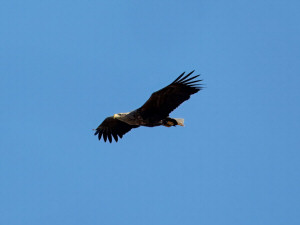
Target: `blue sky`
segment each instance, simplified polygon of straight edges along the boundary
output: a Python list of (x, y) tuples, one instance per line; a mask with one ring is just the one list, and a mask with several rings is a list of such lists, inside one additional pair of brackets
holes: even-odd
[[(95, 224), (116, 225), (120, 224), (157, 225), (193, 224), (220, 225), (232, 224), (255, 225), (300, 224), (299, 212), (300, 208), (300, 137), (300, 91), (300, 64), (300, 2), (295, 0), (285, 1), (161, 1), (12, 1), (1, 1), (0, 14), (0, 97), (1, 101), (0, 158), (0, 224), (11, 225)], [(106, 117), (115, 113), (130, 111), (142, 105), (151, 93), (169, 84), (181, 73), (194, 69), (200, 73), (206, 87), (170, 115), (174, 117), (184, 117), (186, 126), (174, 128), (140, 128), (132, 131), (116, 144), (99, 142), (92, 132)]]

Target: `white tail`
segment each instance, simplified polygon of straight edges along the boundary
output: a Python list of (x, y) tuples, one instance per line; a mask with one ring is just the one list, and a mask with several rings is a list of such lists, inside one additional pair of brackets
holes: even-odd
[(182, 118), (173, 118), (177, 121), (178, 125), (183, 126), (184, 126), (184, 119)]

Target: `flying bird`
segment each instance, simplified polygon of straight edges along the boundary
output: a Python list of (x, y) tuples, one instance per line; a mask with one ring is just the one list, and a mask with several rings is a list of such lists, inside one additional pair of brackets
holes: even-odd
[(104, 142), (108, 139), (111, 144), (112, 140), (112, 136), (117, 143), (118, 137), (120, 138), (132, 129), (140, 126), (153, 127), (162, 125), (168, 127), (179, 125), (184, 127), (184, 119), (178, 118), (170, 118), (169, 114), (181, 104), (190, 98), (190, 96), (202, 89), (201, 84), (197, 83), (203, 80), (194, 80), (201, 75), (189, 76), (195, 71), (193, 71), (185, 75), (185, 71), (170, 84), (162, 89), (153, 93), (147, 101), (139, 108), (130, 112), (124, 113), (118, 113), (106, 118), (98, 127), (94, 135), (98, 135), (99, 141), (103, 136)]

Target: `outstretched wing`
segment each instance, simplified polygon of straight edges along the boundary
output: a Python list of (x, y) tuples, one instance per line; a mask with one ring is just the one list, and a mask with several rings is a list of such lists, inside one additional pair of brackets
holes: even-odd
[(117, 143), (118, 139), (118, 135), (121, 139), (122, 138), (124, 134), (128, 132), (133, 128), (139, 127), (137, 126), (133, 126), (121, 121), (117, 119), (115, 119), (111, 116), (112, 117), (107, 117), (98, 127), (94, 135), (98, 135), (98, 139), (100, 140), (102, 136), (105, 142), (107, 141), (107, 138), (111, 144), (112, 140), (112, 136), (114, 138)]
[(162, 89), (156, 92), (154, 92), (144, 105), (139, 109), (142, 117), (151, 119), (156, 120), (160, 120), (165, 118), (175, 109), (181, 104), (185, 101), (189, 99), (191, 95), (196, 93), (203, 88), (197, 83), (203, 80), (194, 80), (201, 75), (189, 76), (195, 71), (193, 71), (188, 74), (184, 76), (185, 72), (183, 73), (175, 80), (169, 85)]

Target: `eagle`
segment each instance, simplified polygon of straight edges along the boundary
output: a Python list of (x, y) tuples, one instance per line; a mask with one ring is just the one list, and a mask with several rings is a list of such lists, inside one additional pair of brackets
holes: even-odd
[(111, 144), (113, 139), (118, 143), (118, 137), (121, 138), (132, 129), (141, 126), (151, 127), (160, 126), (172, 127), (173, 126), (184, 126), (184, 119), (180, 118), (170, 118), (169, 114), (181, 104), (203, 88), (199, 82), (203, 80), (194, 80), (201, 75), (190, 76), (195, 71), (193, 71), (185, 75), (185, 71), (180, 75), (169, 85), (153, 93), (147, 101), (139, 108), (130, 112), (124, 113), (118, 113), (106, 118), (95, 130), (94, 135), (97, 135), (100, 141), (102, 136), (105, 143), (108, 139)]

